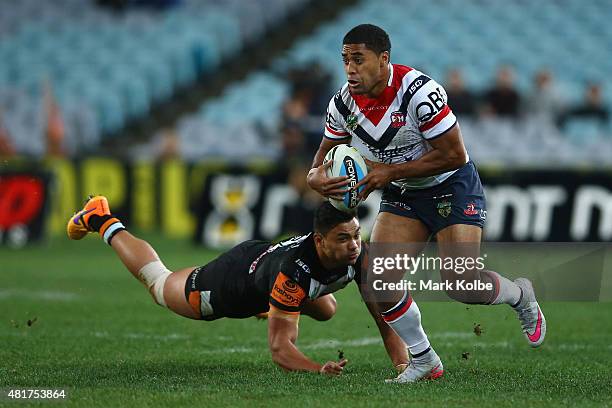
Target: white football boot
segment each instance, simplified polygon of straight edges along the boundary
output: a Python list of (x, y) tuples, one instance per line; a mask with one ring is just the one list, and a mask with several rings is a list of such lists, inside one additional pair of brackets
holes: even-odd
[(527, 340), (532, 347), (538, 347), (544, 340), (546, 332), (546, 321), (541, 309), (536, 299), (531, 281), (525, 278), (518, 278), (513, 282), (522, 289), (522, 298), (518, 306), (514, 308), (517, 313), (521, 324), (522, 330)]
[(442, 377), (444, 372), (441, 360), (432, 348), (430, 351), (423, 356), (416, 358), (411, 358), (411, 359), (406, 369), (395, 378), (384, 380), (388, 383), (412, 383), (421, 380), (433, 380)]

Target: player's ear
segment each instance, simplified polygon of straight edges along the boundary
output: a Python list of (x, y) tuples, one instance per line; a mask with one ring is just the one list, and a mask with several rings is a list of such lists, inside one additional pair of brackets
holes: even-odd
[(317, 247), (322, 245), (324, 240), (324, 236), (319, 232), (314, 232), (313, 236), (314, 242)]
[(318, 232), (314, 232), (313, 237), (315, 243), (320, 243), (322, 239), (322, 235)]
[(390, 60), (390, 56), (388, 51), (383, 51), (380, 56), (380, 59), (381, 67), (388, 65), (388, 64)]

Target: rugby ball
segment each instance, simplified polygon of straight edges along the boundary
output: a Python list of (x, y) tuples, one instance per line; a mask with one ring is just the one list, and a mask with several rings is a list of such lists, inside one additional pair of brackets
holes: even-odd
[[(355, 148), (345, 144), (340, 144), (332, 148), (326, 155), (324, 159), (324, 164), (331, 161), (332, 165), (325, 170), (328, 177), (334, 177), (349, 176), (349, 182), (347, 188), (353, 187), (367, 175), (367, 168), (364, 160), (360, 153)], [(361, 202), (357, 194), (362, 191), (365, 186), (361, 186), (358, 190), (350, 191), (344, 194), (343, 200), (338, 200), (329, 198), (330, 203), (337, 209), (341, 211), (353, 213)]]

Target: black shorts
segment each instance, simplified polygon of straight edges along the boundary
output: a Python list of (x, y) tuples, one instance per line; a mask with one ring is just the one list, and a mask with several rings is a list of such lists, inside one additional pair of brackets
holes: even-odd
[(420, 220), (425, 224), (433, 235), (450, 225), (459, 224), (476, 225), (483, 229), (486, 218), (486, 200), (478, 172), (471, 160), (440, 184), (429, 188), (401, 191), (398, 187), (391, 185), (384, 189), (379, 212), (387, 212)]
[(185, 286), (185, 297), (195, 311), (200, 313), (203, 320), (213, 320), (224, 317), (241, 318), (253, 316), (268, 310), (268, 292), (258, 289), (254, 273), (249, 273), (249, 268), (254, 260), (270, 246), (270, 242), (258, 241), (246, 241), (224, 253), (206, 265), (195, 268), (188, 277)]

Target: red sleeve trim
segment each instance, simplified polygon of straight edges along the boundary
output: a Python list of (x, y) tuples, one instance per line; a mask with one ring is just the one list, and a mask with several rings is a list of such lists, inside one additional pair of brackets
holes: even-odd
[(346, 136), (350, 134), (346, 132), (341, 132), (335, 131), (332, 129), (327, 125), (326, 124), (325, 128), (327, 131), (334, 135), (339, 136)]
[(429, 121), (419, 127), (420, 132), (424, 132), (432, 128), (445, 118), (451, 111), (448, 105), (446, 105), (436, 116)]

